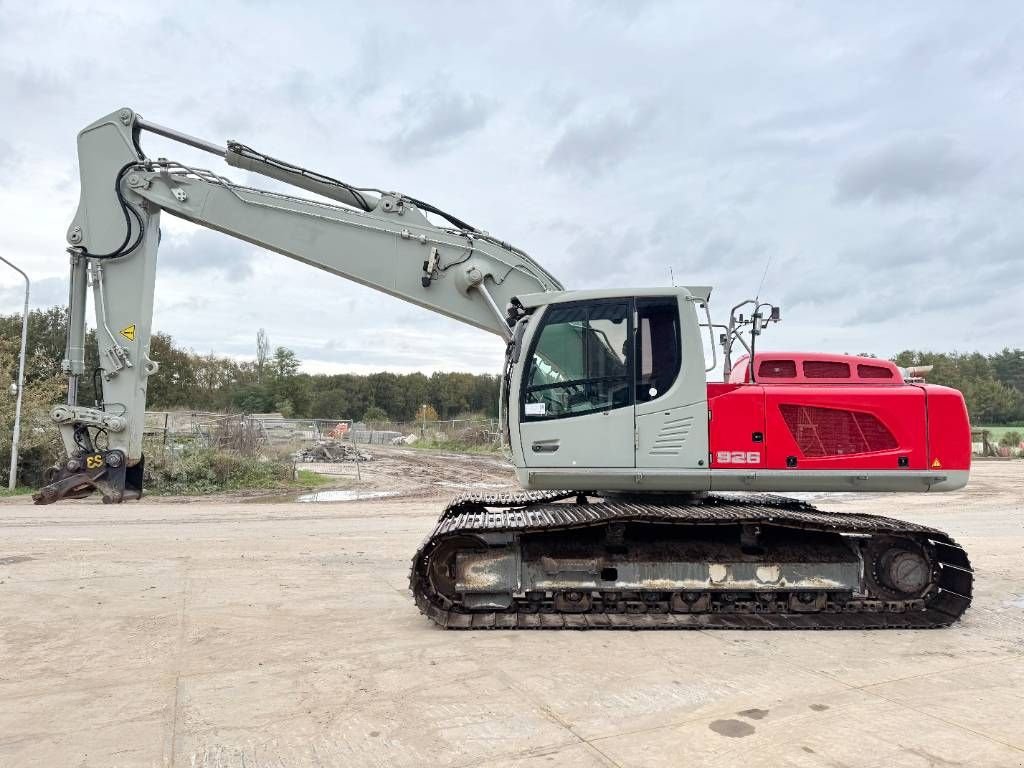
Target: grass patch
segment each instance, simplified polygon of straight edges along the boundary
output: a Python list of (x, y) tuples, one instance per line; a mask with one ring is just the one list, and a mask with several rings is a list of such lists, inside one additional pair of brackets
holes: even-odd
[(484, 444), (467, 442), (455, 440), (442, 441), (420, 440), (406, 447), (419, 450), (430, 451), (444, 451), (458, 453), (496, 455), (502, 454), (502, 446), (491, 443)]
[(299, 469), (293, 485), (300, 488), (314, 488), (332, 484), (337, 485), (339, 477), (324, 475), (308, 470)]
[[(229, 492), (269, 490), (304, 490), (339, 484), (340, 478), (321, 474), (308, 470), (296, 470), (291, 461), (286, 459), (247, 457), (200, 448), (187, 448), (179, 454), (148, 454), (145, 471), (144, 487), (146, 495), (177, 495), (190, 496)], [(30, 495), (36, 489), (30, 486), (21, 485), (12, 490), (0, 487), (0, 498)]]
[(1024, 432), (1024, 423), (1013, 423), (1015, 424), (993, 425), (986, 425), (972, 426), (972, 430), (987, 430), (990, 434), (989, 439), (997, 444), (1007, 432)]
[(154, 458), (146, 463), (145, 487), (148, 493), (155, 495), (200, 495), (231, 491), (274, 490), (310, 486), (320, 482), (309, 476), (317, 473), (303, 472), (297, 480), (292, 461), (259, 457), (248, 457), (205, 449), (187, 449), (181, 453)]
[(34, 490), (32, 487), (26, 486), (18, 486), (12, 490), (6, 487), (0, 489), (0, 498), (20, 496), (31, 494)]

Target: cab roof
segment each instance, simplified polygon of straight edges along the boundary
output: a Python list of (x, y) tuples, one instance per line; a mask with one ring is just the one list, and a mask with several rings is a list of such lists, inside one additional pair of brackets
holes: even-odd
[(672, 287), (661, 287), (614, 289), (575, 290), (525, 294), (516, 298), (525, 309), (534, 309), (545, 305), (578, 301), (640, 297), (667, 296), (690, 296), (702, 302), (709, 302), (712, 286), (676, 286)]

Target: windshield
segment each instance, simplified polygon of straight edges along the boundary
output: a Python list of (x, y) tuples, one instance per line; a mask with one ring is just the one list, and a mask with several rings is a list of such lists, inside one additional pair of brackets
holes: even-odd
[(525, 410), (527, 416), (546, 418), (571, 413), (575, 414), (611, 408), (629, 404), (630, 355), (628, 302), (617, 302), (554, 308), (548, 312), (531, 358), (526, 387)]

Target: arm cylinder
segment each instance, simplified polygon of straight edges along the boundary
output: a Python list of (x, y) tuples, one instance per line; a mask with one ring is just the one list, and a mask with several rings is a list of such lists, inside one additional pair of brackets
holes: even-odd
[(379, 202), (379, 197), (364, 190), (358, 190), (337, 180), (261, 154), (250, 148), (236, 142), (229, 142), (227, 153), (223, 156), (229, 165), (251, 171), (342, 203), (367, 212), (372, 211)]
[(152, 122), (136, 116), (136, 124), (139, 128), (150, 132), (225, 158), (226, 151), (224, 147), (212, 143), (170, 128)]

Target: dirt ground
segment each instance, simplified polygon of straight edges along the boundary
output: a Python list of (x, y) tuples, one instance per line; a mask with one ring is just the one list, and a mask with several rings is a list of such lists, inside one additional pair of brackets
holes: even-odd
[(952, 495), (834, 496), (817, 500), (824, 508), (896, 515), (944, 528), (967, 547), (976, 569), (976, 598), (963, 621), (950, 629), (914, 632), (445, 632), (418, 615), (407, 591), (408, 561), (448, 497), (467, 488), (515, 487), (511, 471), (497, 459), (386, 449), (353, 480), (354, 467), (345, 466), (339, 484), (363, 497), (342, 503), (241, 500), (152, 500), (112, 507), (90, 502), (37, 507), (13, 498), (0, 505), (0, 766), (170, 766), (196, 768), (323, 766), (637, 766), (1024, 766), (1024, 462), (978, 462), (967, 490)]

